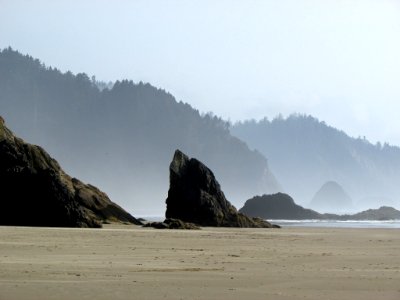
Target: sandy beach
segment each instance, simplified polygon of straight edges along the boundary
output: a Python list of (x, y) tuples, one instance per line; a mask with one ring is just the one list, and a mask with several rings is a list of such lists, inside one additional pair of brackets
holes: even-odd
[(170, 230), (158, 230), (133, 226), (108, 225), (102, 229), (35, 228), (25, 227), (0, 227), (0, 300), (28, 299), (242, 299), (400, 299), (400, 231), (396, 229), (343, 229), (321, 228), (243, 229), (208, 228), (196, 231)]

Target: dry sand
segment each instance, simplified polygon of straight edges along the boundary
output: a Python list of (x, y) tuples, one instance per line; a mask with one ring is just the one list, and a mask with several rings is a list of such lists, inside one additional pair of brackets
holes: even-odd
[(213, 228), (196, 231), (160, 230), (130, 226), (108, 226), (102, 229), (71, 229), (15, 227), (0, 227), (0, 300), (27, 299), (223, 299), (371, 299), (400, 299), (400, 231), (395, 229), (329, 229), (323, 228), (243, 229), (227, 229)]

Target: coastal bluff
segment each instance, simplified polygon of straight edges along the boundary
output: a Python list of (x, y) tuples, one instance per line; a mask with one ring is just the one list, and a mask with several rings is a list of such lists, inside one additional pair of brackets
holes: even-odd
[(49, 154), (41, 147), (29, 144), (17, 137), (6, 127), (4, 119), (0, 117), (0, 180), (2, 188), (0, 194), (1, 203), (2, 207), (0, 211), (0, 225), (30, 226), (67, 227), (101, 227), (103, 222), (117, 222), (141, 225), (141, 223), (119, 206), (111, 201), (106, 194), (94, 186), (83, 182), (66, 174), (55, 159), (51, 158)]

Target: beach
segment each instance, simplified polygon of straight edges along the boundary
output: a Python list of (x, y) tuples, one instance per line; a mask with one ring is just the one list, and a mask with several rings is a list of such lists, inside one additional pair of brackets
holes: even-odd
[(227, 228), (203, 228), (199, 230), (159, 230), (128, 225), (106, 225), (101, 229), (9, 227), (0, 227), (0, 300), (29, 299), (197, 299), (361, 299), (400, 299), (400, 233), (399, 229), (317, 228), (249, 229)]

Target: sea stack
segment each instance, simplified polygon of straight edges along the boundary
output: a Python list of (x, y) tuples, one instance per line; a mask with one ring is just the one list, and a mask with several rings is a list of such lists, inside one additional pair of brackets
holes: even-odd
[(212, 171), (195, 158), (190, 158), (179, 150), (176, 150), (172, 161), (170, 165), (170, 187), (168, 193), (166, 214), (166, 218), (173, 218), (203, 226), (230, 227), (240, 227), (269, 228), (273, 226), (270, 223), (258, 218), (251, 218), (238, 212), (234, 206), (226, 199)]
[(329, 181), (324, 184), (315, 195), (310, 203), (310, 207), (320, 212), (329, 213), (341, 213), (350, 211), (354, 209), (352, 201), (349, 195), (345, 191), (341, 185), (334, 181)]
[(2, 188), (0, 192), (1, 205), (0, 216), (0, 225), (33, 226), (68, 227), (101, 227), (102, 222), (117, 222), (137, 224), (141, 224), (138, 220), (110, 200), (107, 195), (92, 185), (86, 184), (66, 174), (61, 168), (57, 161), (50, 157), (48, 153), (40, 147), (26, 143), (21, 139), (17, 137), (5, 126), (3, 118), (0, 117), (0, 180)]

